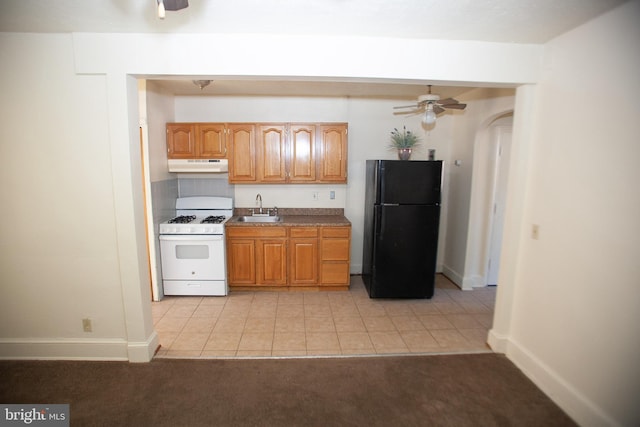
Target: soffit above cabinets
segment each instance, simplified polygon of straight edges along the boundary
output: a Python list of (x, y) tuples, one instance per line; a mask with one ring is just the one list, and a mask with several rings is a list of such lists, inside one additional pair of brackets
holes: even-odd
[[(415, 100), (419, 96), (428, 92), (427, 83), (423, 84), (412, 83), (408, 84), (383, 82), (355, 82), (280, 80), (256, 80), (212, 79), (211, 84), (201, 89), (193, 83), (192, 79), (176, 78), (167, 78), (165, 79), (153, 79), (153, 82), (167, 92), (177, 96), (292, 96), (315, 97), (341, 97)], [(453, 86), (440, 86), (435, 82), (432, 90), (443, 98), (455, 97), (474, 88), (473, 87)]]

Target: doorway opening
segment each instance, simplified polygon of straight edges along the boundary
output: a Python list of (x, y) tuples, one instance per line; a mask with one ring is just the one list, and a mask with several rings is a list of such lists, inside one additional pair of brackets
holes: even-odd
[(490, 149), (492, 154), (494, 167), (492, 199), (492, 207), (490, 207), (491, 220), (489, 230), (489, 247), (487, 264), (486, 285), (495, 287), (498, 283), (498, 276), (503, 235), (504, 215), (506, 201), (507, 179), (509, 171), (509, 162), (511, 146), (512, 130), (512, 122), (513, 116), (511, 115), (499, 119), (492, 123), (491, 128)]
[(497, 285), (503, 236), (503, 228), (509, 166), (513, 120), (513, 110), (496, 114), (484, 123), (478, 132), (474, 149), (474, 160), (467, 255), (465, 266), (465, 276), (469, 278), (469, 289)]

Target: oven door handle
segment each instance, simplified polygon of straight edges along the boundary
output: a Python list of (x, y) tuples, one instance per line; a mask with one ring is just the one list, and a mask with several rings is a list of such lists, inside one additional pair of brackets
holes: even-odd
[(158, 240), (171, 241), (222, 241), (224, 236), (220, 235), (160, 235)]

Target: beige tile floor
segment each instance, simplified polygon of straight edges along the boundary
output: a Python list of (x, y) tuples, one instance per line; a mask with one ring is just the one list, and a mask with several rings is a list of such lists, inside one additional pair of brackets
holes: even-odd
[(482, 288), (471, 291), (462, 291), (442, 275), (437, 275), (435, 295), (429, 300), (370, 299), (360, 276), (352, 276), (350, 290), (343, 292), (232, 292), (226, 297), (167, 297), (161, 301), (152, 303), (154, 324), (162, 346), (155, 357), (266, 357), (438, 353), (491, 351), (485, 343), (492, 321), (496, 287)]

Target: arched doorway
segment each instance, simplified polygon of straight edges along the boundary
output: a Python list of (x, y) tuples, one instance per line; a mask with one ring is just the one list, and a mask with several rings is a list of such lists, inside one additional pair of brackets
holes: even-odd
[(472, 183), (467, 250), (465, 265), (465, 277), (470, 277), (471, 287), (480, 287), (497, 284), (502, 240), (502, 234), (506, 196), (506, 190), (509, 165), (513, 110), (498, 113), (486, 120), (477, 133), (474, 148), (474, 163), (472, 177)]

